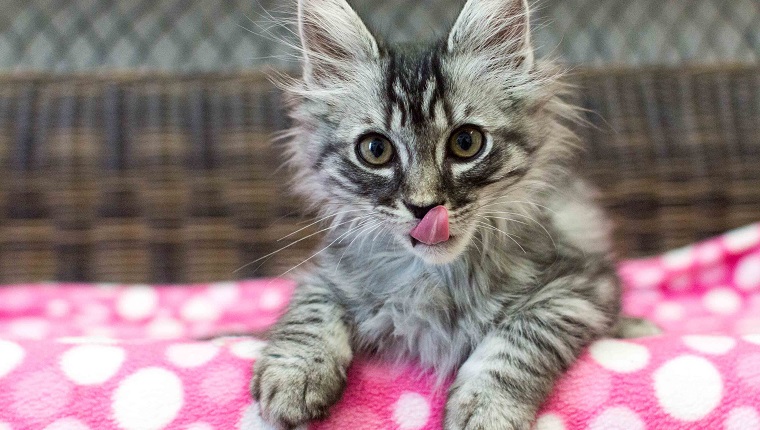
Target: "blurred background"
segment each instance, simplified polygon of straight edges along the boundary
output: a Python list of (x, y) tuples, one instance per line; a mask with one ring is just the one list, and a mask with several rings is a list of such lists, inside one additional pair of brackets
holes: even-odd
[[(227, 72), (249, 70), (266, 65), (292, 69), (298, 65), (287, 45), (278, 40), (296, 41), (288, 29), (277, 25), (275, 21), (291, 17), (296, 1), (265, 0), (4, 0), (3, 15), (0, 19), (0, 70), (14, 72), (89, 72), (95, 70), (131, 70), (177, 72)], [(572, 64), (595, 65), (653, 65), (690, 63), (709, 64), (722, 62), (755, 63), (760, 55), (760, 6), (756, 0), (699, 0), (677, 1), (640, 0), (540, 0), (532, 3), (536, 45), (541, 55), (552, 55)], [(386, 0), (382, 1), (352, 0), (351, 4), (372, 27), (392, 41), (424, 40), (443, 35), (460, 10), (463, 0)]]
[[(289, 127), (279, 92), (265, 79), (264, 70), (298, 71), (298, 59), (288, 44), (295, 41), (290, 27), (277, 24), (292, 16), (294, 3), (272, 0), (4, 0), (0, 24), (0, 282), (63, 281), (114, 282), (196, 282), (278, 275), (309, 256), (319, 236), (313, 235), (262, 261), (238, 269), (291, 243), (276, 240), (301, 227), (309, 216), (287, 195), (279, 148), (269, 142), (273, 132)], [(542, 0), (534, 5), (533, 24), (538, 52), (573, 66), (569, 80), (580, 88), (576, 103), (586, 108), (589, 125), (577, 131), (589, 144), (582, 171), (601, 189), (600, 199), (617, 222), (616, 247), (622, 257), (648, 255), (677, 247), (760, 219), (760, 3), (756, 0)], [(444, 35), (461, 7), (462, 0), (355, 0), (350, 2), (372, 27), (396, 41), (429, 39)], [(304, 238), (319, 229), (311, 226), (288, 240)]]

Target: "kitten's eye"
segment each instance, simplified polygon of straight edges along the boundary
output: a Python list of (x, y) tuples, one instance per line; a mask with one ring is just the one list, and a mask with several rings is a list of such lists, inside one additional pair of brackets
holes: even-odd
[(361, 159), (373, 166), (381, 166), (387, 164), (392, 160), (394, 153), (393, 147), (389, 140), (382, 136), (375, 134), (371, 134), (361, 139), (357, 146), (357, 152)]
[(455, 131), (451, 136), (449, 140), (449, 150), (456, 158), (463, 159), (468, 159), (474, 157), (479, 153), (483, 146), (485, 138), (481, 130), (474, 126), (463, 126)]

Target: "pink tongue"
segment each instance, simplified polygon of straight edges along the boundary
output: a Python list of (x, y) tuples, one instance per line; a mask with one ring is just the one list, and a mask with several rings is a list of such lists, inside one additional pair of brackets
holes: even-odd
[(433, 245), (449, 240), (449, 229), (448, 210), (443, 206), (439, 205), (428, 211), (419, 223), (410, 233), (413, 238), (427, 245)]

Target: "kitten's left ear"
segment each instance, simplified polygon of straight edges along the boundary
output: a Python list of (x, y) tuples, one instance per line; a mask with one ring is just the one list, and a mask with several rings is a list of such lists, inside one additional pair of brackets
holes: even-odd
[(516, 68), (529, 71), (533, 65), (533, 49), (530, 42), (529, 11), (527, 0), (467, 0), (448, 37), (447, 45), (448, 51), (453, 53), (476, 54), (486, 56), (490, 60), (500, 60), (508, 62)]
[(347, 78), (354, 68), (356, 62), (376, 58), (379, 54), (377, 42), (360, 18), (345, 0), (298, 0), (298, 25), (304, 60), (303, 66), (304, 79), (309, 83), (323, 84)]

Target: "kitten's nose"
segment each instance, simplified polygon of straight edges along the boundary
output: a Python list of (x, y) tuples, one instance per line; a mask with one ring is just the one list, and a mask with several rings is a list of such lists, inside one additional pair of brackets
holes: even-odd
[(404, 202), (404, 204), (409, 210), (413, 215), (416, 219), (421, 219), (433, 208), (444, 204), (444, 202), (435, 203), (430, 205), (424, 206), (420, 206)]

